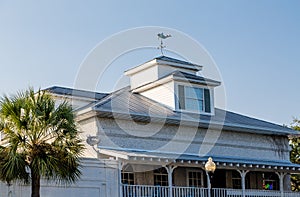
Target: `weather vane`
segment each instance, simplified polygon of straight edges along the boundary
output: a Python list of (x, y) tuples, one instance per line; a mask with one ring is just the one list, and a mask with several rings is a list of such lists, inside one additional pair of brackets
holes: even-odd
[(160, 44), (158, 48), (159, 49), (161, 50), (161, 54), (164, 55), (163, 52), (163, 48), (167, 48), (165, 47), (167, 46), (163, 45), (163, 39), (166, 39), (172, 36), (169, 34), (165, 35), (162, 31), (162, 33), (158, 33), (157, 35), (159, 40), (160, 40)]

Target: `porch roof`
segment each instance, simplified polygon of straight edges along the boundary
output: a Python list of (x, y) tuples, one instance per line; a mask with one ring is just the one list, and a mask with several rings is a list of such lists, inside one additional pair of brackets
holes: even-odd
[(116, 149), (100, 148), (98, 153), (110, 156), (130, 162), (136, 162), (146, 164), (156, 164), (160, 163), (165, 165), (169, 164), (176, 165), (199, 165), (203, 168), (209, 156), (211, 156), (216, 164), (220, 168), (252, 169), (255, 170), (268, 170), (285, 171), (293, 173), (300, 173), (300, 165), (283, 160), (267, 160), (247, 158), (232, 157), (213, 155), (200, 156), (192, 154), (182, 153), (184, 154), (168, 153), (142, 150)]

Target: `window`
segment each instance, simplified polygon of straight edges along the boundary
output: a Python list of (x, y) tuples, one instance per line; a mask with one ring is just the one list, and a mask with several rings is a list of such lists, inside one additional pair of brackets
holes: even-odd
[(157, 186), (168, 186), (168, 176), (167, 172), (165, 168), (161, 168), (154, 170), (154, 185)]
[(203, 187), (203, 185), (202, 172), (200, 171), (188, 171), (188, 186), (191, 187)]
[(134, 173), (132, 172), (122, 172), (122, 184), (133, 185), (134, 185)]
[(204, 100), (203, 97), (203, 89), (198, 88), (186, 87), (185, 90), (185, 107), (187, 110), (198, 109), (200, 110), (198, 111), (203, 111)]
[(240, 189), (242, 188), (241, 183), (241, 175), (236, 171), (232, 171), (232, 188), (235, 189)]
[(192, 111), (197, 111), (210, 113), (211, 111), (210, 93), (209, 89), (193, 87), (192, 87), (180, 85), (178, 87), (179, 108), (180, 109), (182, 109)]
[(274, 173), (264, 173), (262, 174), (263, 180), (263, 189), (268, 190), (279, 190), (279, 180), (278, 176)]

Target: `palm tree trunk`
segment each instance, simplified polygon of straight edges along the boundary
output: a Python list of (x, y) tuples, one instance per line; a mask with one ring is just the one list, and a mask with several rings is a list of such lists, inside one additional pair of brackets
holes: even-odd
[(40, 175), (36, 174), (37, 173), (32, 172), (32, 190), (31, 197), (40, 197)]

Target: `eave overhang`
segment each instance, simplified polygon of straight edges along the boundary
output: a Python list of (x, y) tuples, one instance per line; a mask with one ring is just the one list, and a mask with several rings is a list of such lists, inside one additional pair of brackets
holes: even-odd
[(145, 63), (130, 69), (124, 72), (125, 75), (127, 76), (131, 76), (150, 67), (158, 65), (164, 65), (173, 67), (186, 69), (197, 72), (202, 70), (202, 68), (203, 66), (195, 64), (189, 63), (182, 63), (169, 61), (158, 59), (154, 59)]
[[(92, 117), (96, 116), (100, 118), (110, 118), (128, 120), (140, 121), (142, 122), (149, 123), (150, 121), (154, 123), (163, 123), (171, 125), (197, 126), (199, 128), (214, 130), (234, 131), (239, 132), (253, 133), (258, 134), (273, 135), (284, 136), (288, 136), (295, 133), (288, 133), (285, 131), (278, 130), (266, 128), (247, 125), (237, 124), (233, 124), (212, 121), (201, 120), (192, 118), (188, 116), (180, 117), (169, 117), (153, 116), (149, 117), (148, 115), (130, 112), (130, 114), (122, 112), (106, 110), (102, 109), (90, 108), (85, 111), (85, 112), (77, 114), (77, 120), (80, 121)], [(199, 114), (199, 119), (201, 116)]]
[(167, 83), (172, 81), (179, 82), (187, 83), (191, 85), (192, 84), (202, 85), (212, 87), (216, 87), (222, 84), (221, 83), (221, 82), (205, 78), (198, 76), (196, 76), (200, 78), (199, 79), (195, 78), (190, 78), (183, 76), (185, 75), (179, 75), (171, 74), (152, 82), (148, 83), (138, 87), (134, 89), (132, 89), (132, 92), (139, 92), (139, 93), (156, 87)]
[(217, 169), (241, 169), (257, 171), (273, 171), (295, 173), (300, 173), (300, 165), (292, 163), (287, 161), (269, 160), (260, 160), (248, 158), (239, 158), (218, 156), (210, 155), (205, 156), (201, 156), (190, 154), (183, 154), (179, 155), (175, 153), (168, 153), (148, 151), (136, 150), (137, 151), (129, 150), (121, 150), (107, 149), (104, 147), (98, 147), (100, 153), (112, 157), (123, 160), (128, 163), (134, 164), (149, 165), (169, 165), (182, 166), (199, 167), (203, 169), (208, 157), (213, 157), (215, 164), (216, 162)]

